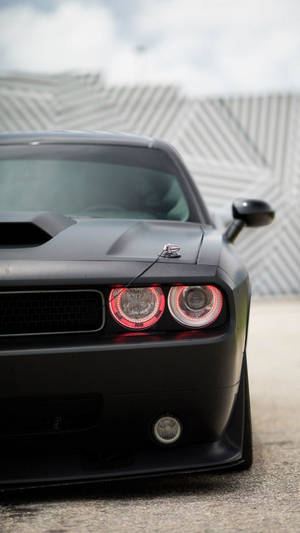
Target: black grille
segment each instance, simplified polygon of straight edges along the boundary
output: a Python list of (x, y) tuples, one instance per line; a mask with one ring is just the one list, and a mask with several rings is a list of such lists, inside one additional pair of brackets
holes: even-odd
[(101, 329), (103, 322), (103, 301), (101, 293), (92, 290), (80, 291), (70, 291), (15, 292), (0, 293), (0, 335), (63, 333), (72, 332), (82, 332), (95, 331)]

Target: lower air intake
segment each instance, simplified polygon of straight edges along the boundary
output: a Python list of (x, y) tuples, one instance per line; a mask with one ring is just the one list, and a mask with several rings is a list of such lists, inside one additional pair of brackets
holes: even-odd
[(5, 400), (2, 401), (3, 414), (1, 424), (1, 437), (25, 436), (28, 435), (58, 434), (73, 431), (78, 431), (87, 430), (97, 426), (99, 423), (102, 405), (102, 400), (100, 396), (92, 395), (85, 396), (46, 397), (30, 398), (20, 398)]

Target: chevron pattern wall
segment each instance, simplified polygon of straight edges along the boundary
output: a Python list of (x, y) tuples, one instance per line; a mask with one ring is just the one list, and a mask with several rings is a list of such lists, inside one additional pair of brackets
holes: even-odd
[(272, 226), (259, 230), (248, 229), (243, 231), (236, 244), (250, 271), (253, 291), (256, 295), (300, 294), (300, 94), (285, 94), (223, 98), (190, 99), (184, 96), (175, 86), (129, 86), (115, 87), (106, 85), (100, 74), (88, 74), (65, 73), (58, 75), (12, 75), (0, 77), (0, 130), (10, 131), (17, 130), (78, 129), (130, 132), (164, 139), (172, 143), (183, 156), (211, 210), (230, 210), (231, 200), (236, 197), (260, 197), (270, 201), (277, 211), (276, 220)]

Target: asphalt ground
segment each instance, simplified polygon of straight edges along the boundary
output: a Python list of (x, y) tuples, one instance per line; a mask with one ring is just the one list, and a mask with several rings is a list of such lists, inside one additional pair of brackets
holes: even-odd
[(239, 473), (211, 474), (166, 477), (157, 479), (115, 482), (86, 488), (82, 487), (25, 492), (21, 495), (7, 495), (2, 498), (0, 509), (0, 533), (11, 533), (120, 532), (190, 532), (289, 532), (300, 532), (299, 465), (300, 417), (300, 299), (270, 300), (253, 302), (249, 334), (248, 359), (251, 394), (254, 441), (254, 464), (251, 470)]

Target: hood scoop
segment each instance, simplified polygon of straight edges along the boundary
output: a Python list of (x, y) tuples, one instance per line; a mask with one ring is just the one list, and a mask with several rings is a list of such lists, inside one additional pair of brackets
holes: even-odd
[(76, 223), (72, 218), (59, 214), (43, 212), (39, 213), (25, 212), (2, 212), (0, 215), (0, 247), (29, 247), (42, 245), (50, 240), (59, 233), (71, 225)]

